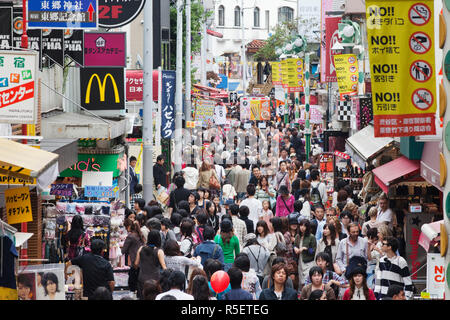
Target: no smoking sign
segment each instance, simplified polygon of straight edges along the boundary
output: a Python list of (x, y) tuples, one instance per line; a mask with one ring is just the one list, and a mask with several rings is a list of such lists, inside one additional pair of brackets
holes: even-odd
[(412, 23), (417, 26), (422, 26), (426, 24), (430, 21), (431, 16), (431, 12), (430, 8), (426, 5), (422, 3), (417, 3), (412, 6), (409, 11), (409, 18), (411, 22)]

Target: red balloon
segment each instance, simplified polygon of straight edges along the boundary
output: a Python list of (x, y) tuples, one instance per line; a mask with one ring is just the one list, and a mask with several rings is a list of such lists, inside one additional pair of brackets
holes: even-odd
[(216, 293), (220, 293), (226, 290), (229, 285), (230, 281), (229, 277), (227, 273), (223, 271), (217, 271), (212, 275), (211, 280), (211, 286)]

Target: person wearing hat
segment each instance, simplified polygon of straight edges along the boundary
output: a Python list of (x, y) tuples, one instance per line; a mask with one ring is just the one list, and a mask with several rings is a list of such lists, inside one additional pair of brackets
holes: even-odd
[(233, 223), (228, 219), (224, 219), (220, 225), (220, 234), (216, 235), (214, 239), (215, 243), (219, 244), (223, 251), (224, 257), (224, 271), (226, 272), (233, 266), (235, 256), (240, 253), (240, 246), (238, 238), (234, 234), (233, 227)]
[(360, 266), (355, 266), (348, 272), (349, 278), (349, 283), (350, 285), (345, 292), (343, 296), (342, 300), (376, 300), (375, 294), (372, 290), (368, 288), (366, 280), (367, 276), (365, 268)]

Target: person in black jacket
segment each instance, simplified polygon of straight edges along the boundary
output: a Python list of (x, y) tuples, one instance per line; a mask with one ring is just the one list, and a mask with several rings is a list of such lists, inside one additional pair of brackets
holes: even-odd
[(174, 182), (177, 188), (170, 193), (169, 200), (169, 215), (170, 215), (178, 209), (178, 203), (183, 200), (188, 201), (189, 196), (191, 192), (185, 188), (184, 187), (185, 183), (185, 179), (181, 176), (177, 176), (179, 177), (176, 177)]
[(166, 176), (169, 174), (163, 165), (165, 160), (163, 155), (159, 155), (157, 158), (156, 164), (153, 166), (153, 170), (154, 182), (157, 189), (161, 186), (167, 188), (167, 181)]
[(288, 287), (285, 285), (287, 280), (288, 275), (288, 271), (285, 263), (277, 263), (272, 268), (271, 276), (273, 281), (273, 285), (269, 288), (263, 289), (259, 297), (259, 300), (298, 300), (297, 292), (293, 289)]
[(139, 182), (138, 176), (137, 175), (135, 171), (135, 168), (137, 161), (136, 157), (132, 156), (129, 159), (129, 170), (130, 196), (134, 196), (133, 195), (136, 191), (135, 192), (135, 187)]
[(250, 212), (248, 207), (244, 205), (240, 207), (239, 208), (239, 215), (240, 219), (244, 221), (246, 224), (247, 229), (247, 233), (254, 233), (254, 225), (253, 221), (248, 218), (249, 212)]
[(292, 132), (292, 137), (290, 143), (291, 141), (291, 146), (293, 146), (296, 151), (297, 158), (301, 163), (304, 159), (304, 158), (302, 154), (304, 154), (304, 146), (300, 136), (298, 136), (298, 132), (295, 128)]

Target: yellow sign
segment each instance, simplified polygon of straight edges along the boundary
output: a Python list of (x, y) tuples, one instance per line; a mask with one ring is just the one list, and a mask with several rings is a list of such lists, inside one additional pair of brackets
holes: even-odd
[(6, 206), (7, 220), (8, 224), (14, 224), (26, 222), (30, 222), (33, 220), (32, 215), (32, 210), (30, 198), (29, 187), (20, 187), (22, 188), (9, 189), (5, 190), (5, 202)]
[(438, 72), (435, 67), (435, 62), (434, 7), (434, 2), (430, 0), (410, 1), (366, 0), (366, 6), (367, 26), (371, 74), (375, 137), (389, 137), (431, 135), (436, 133), (435, 123), (436, 103), (436, 87), (435, 76)]
[(303, 78), (303, 60), (296, 58), (289, 58), (281, 61), (282, 69), (282, 81), (283, 87), (287, 87), (289, 92), (299, 92), (303, 91), (303, 85), (304, 87)]
[(108, 78), (110, 79), (113, 85), (114, 89), (115, 102), (120, 104), (120, 99), (118, 90), (116, 82), (113, 77), (109, 72), (103, 79), (103, 81), (101, 81), (99, 76), (97, 75), (99, 74), (93, 74), (88, 82), (86, 94), (85, 103), (88, 104), (90, 103), (90, 95), (92, 83), (92, 82), (95, 77), (98, 83), (100, 95), (100, 101), (104, 102), (105, 98), (106, 82)]
[[(0, 185), (35, 185), (36, 183), (36, 179), (30, 177), (30, 179), (26, 179), (18, 178), (11, 176), (0, 174)], [(0, 170), (4, 172), (3, 170), (9, 171), (13, 173), (21, 173), (25, 175), (29, 175), (30, 174), (30, 170), (25, 169), (21, 167), (11, 166), (0, 166)]]
[(344, 100), (344, 95), (353, 96), (357, 94), (358, 86), (358, 62), (355, 54), (342, 54), (340, 55), (335, 55), (333, 56), (337, 79), (339, 89), (340, 99)]
[(271, 62), (272, 72), (272, 84), (275, 85), (282, 85), (282, 66), (281, 62)]

